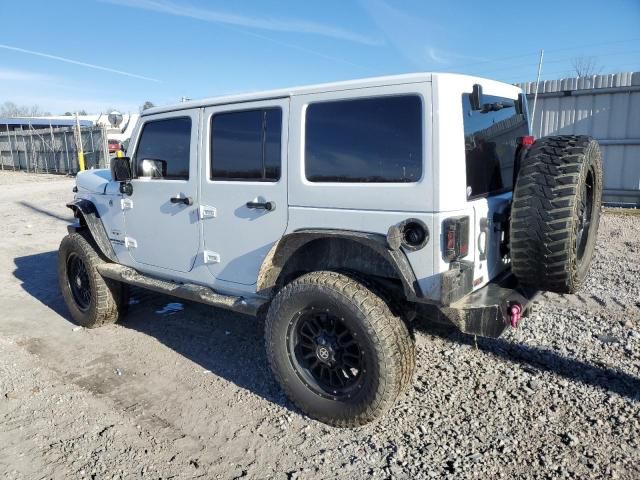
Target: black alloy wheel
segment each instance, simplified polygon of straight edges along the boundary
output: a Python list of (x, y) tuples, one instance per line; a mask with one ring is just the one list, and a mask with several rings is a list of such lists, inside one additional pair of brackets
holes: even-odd
[(89, 309), (91, 302), (91, 286), (87, 269), (82, 259), (75, 253), (71, 253), (67, 259), (67, 279), (70, 291), (78, 309), (85, 312)]
[(289, 357), (297, 375), (308, 387), (321, 396), (334, 399), (349, 398), (355, 390), (362, 388), (363, 376), (366, 372), (365, 365), (365, 351), (356, 339), (357, 335), (345, 324), (343, 317), (337, 315), (327, 308), (309, 307), (296, 313), (287, 333), (287, 345)]

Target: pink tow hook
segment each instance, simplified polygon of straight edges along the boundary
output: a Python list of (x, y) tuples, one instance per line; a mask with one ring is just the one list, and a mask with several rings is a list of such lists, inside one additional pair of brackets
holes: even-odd
[(521, 318), (522, 312), (522, 306), (518, 303), (514, 303), (509, 306), (508, 312), (509, 310), (510, 323), (513, 328), (517, 328), (518, 325)]

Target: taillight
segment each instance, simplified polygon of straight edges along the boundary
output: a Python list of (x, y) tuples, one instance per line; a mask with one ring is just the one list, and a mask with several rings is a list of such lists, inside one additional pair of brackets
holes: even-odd
[(514, 188), (517, 181), (517, 178), (523, 158), (528, 154), (529, 150), (535, 141), (535, 137), (530, 135), (526, 135), (517, 138), (517, 144), (518, 144), (514, 160), (513, 176), (512, 178)]
[(445, 249), (444, 256), (445, 260), (450, 261), (459, 260), (467, 256), (469, 247), (469, 216), (460, 216), (446, 219), (443, 224)]
[(526, 135), (528, 136), (523, 136), (518, 138), (518, 143), (524, 147), (530, 147), (534, 144), (535, 140), (535, 136)]

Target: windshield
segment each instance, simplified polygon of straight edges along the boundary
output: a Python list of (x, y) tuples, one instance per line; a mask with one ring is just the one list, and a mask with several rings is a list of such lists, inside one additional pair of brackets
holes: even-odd
[(501, 193), (513, 189), (513, 171), (518, 145), (518, 138), (529, 134), (528, 122), (525, 113), (518, 112), (516, 106), (517, 101), (512, 99), (487, 95), (482, 96), (483, 108), (480, 110), (472, 110), (468, 93), (462, 95), (462, 103), (464, 119), (467, 189), (467, 195), (469, 199)]

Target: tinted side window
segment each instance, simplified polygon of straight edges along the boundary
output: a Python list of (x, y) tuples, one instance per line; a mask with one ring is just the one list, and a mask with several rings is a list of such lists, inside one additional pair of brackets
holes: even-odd
[(191, 120), (188, 116), (163, 120), (150, 121), (144, 125), (135, 155), (137, 176), (168, 179), (189, 179), (191, 133)]
[(524, 113), (518, 113), (514, 100), (495, 96), (483, 95), (483, 102), (486, 106), (481, 110), (472, 110), (468, 94), (463, 94), (462, 100), (465, 142), (467, 188), (468, 198), (484, 196), (513, 189), (513, 171), (516, 154), (518, 138), (529, 134), (527, 118)]
[(306, 179), (315, 182), (417, 182), (422, 174), (422, 104), (419, 96), (407, 95), (315, 103), (308, 106), (306, 114), (305, 153)]
[(233, 112), (217, 114), (212, 117), (211, 124), (211, 167), (210, 178), (214, 180), (240, 180), (263, 181), (276, 181), (280, 178), (281, 154), (282, 112), (280, 108), (262, 109)]

